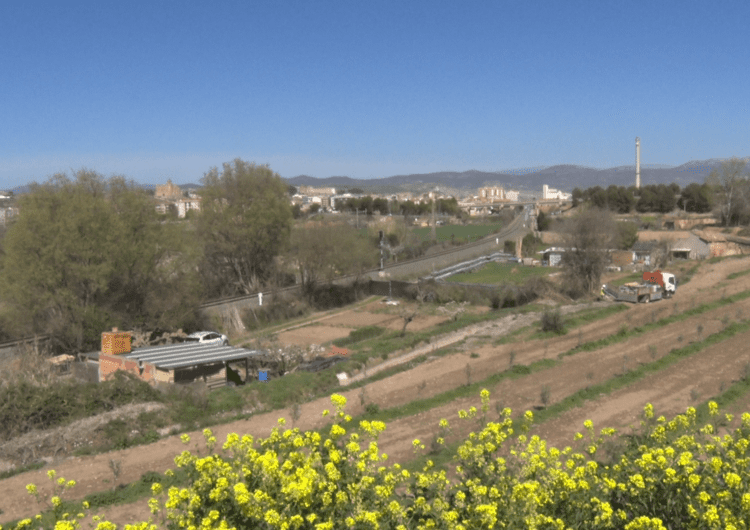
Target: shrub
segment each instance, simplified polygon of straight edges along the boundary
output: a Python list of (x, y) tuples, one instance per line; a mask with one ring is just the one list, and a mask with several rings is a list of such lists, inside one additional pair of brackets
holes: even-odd
[(348, 337), (345, 337), (332, 342), (337, 346), (342, 347), (379, 336), (385, 332), (385, 329), (377, 326), (368, 326), (357, 329), (351, 331)]
[[(387, 427), (381, 422), (361, 421), (358, 429), (349, 427), (345, 397), (332, 395), (334, 424), (327, 435), (275, 428), (268, 439), (260, 440), (228, 434), (224, 454), (214, 452), (217, 441), (210, 430), (203, 431), (211, 457), (203, 458), (184, 450), (174, 461), (189, 482), (182, 488), (153, 484), (153, 507), (162, 510), (166, 527), (291, 528), (302, 521), (314, 522), (319, 528), (370, 527), (375, 520), (381, 528), (457, 528), (456, 520), (465, 528), (574, 528), (585, 530), (608, 528), (744, 528), (750, 494), (746, 473), (745, 449), (750, 441), (750, 414), (744, 414), (740, 426), (717, 439), (715, 434), (723, 419), (715, 402), (708, 402), (706, 424), (699, 424), (694, 407), (671, 420), (656, 419), (652, 405), (645, 406), (638, 431), (615, 440), (613, 428), (595, 432), (592, 421), (584, 421), (585, 435), (577, 434), (571, 447), (558, 451), (536, 436), (526, 436), (535, 418), (529, 411), (514, 423), (509, 409), (503, 409), (497, 423), (488, 424), (460, 445), (454, 457), (457, 465), (455, 482), (446, 483), (445, 472), (428, 464), (421, 470), (407, 472), (397, 465), (388, 465), (378, 450), (377, 437)], [(458, 410), (459, 417), (474, 423), (489, 411), (489, 392), (483, 389), (481, 409)], [(442, 452), (449, 426), (447, 420), (440, 420), (440, 434), (429, 445), (430, 453)], [(412, 442), (415, 454), (425, 453), (425, 444), (417, 439)], [(68, 515), (57, 509), (50, 527)], [(61, 526), (78, 527), (78, 516)], [(28, 490), (40, 500), (36, 486), (28, 485)], [(55, 487), (55, 473), (49, 473)]]
[(545, 310), (541, 318), (541, 327), (543, 332), (553, 332), (560, 335), (565, 333), (565, 323), (562, 315), (558, 309), (553, 310)]

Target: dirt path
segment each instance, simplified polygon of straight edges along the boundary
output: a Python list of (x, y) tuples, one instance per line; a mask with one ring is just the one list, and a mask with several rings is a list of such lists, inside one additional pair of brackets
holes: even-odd
[[(569, 443), (570, 434), (578, 430), (585, 419), (593, 419), (598, 426), (614, 426), (632, 421), (647, 400), (651, 400), (659, 413), (681, 412), (687, 406), (692, 388), (703, 398), (717, 392), (721, 382), (735, 379), (742, 364), (748, 360), (743, 348), (749, 337), (744, 334), (702, 352), (663, 371), (566, 414), (537, 428), (540, 435), (546, 432), (552, 444)], [(565, 358), (555, 367), (513, 380), (504, 380), (490, 389), (493, 397), (492, 412), (496, 402), (519, 412), (540, 404), (540, 388), (548, 384), (553, 402), (586, 386), (607, 380), (625, 367), (651, 361), (650, 344), (656, 347), (655, 357), (659, 358), (678, 346), (681, 335), (685, 344), (697, 337), (697, 325), (702, 325), (704, 337), (724, 327), (720, 319), (728, 316), (735, 321), (737, 309), (750, 316), (750, 301), (742, 301), (594, 352), (583, 352)], [(546, 356), (552, 358), (576, 345), (579, 336), (575, 333), (558, 339), (500, 346), (478, 345), (472, 349), (480, 358), (471, 359), (467, 351), (442, 357), (364, 387), (367, 398), (386, 408), (434, 395), (465, 384), (467, 362), (476, 378), (485, 377), (508, 368), (510, 352), (514, 351), (516, 364), (528, 364)], [(78, 486), (69, 492), (68, 498), (77, 498), (112, 487), (112, 473), (109, 467), (109, 459), (121, 461), (120, 483), (136, 481), (147, 471), (164, 471), (173, 466), (173, 458), (185, 448), (176, 435), (149, 445), (92, 456), (70, 458), (50, 465), (63, 477), (78, 480)], [(691, 300), (701, 303), (750, 288), (750, 275), (727, 282), (725, 290), (714, 287), (730, 273), (745, 270), (750, 264), (749, 258), (704, 265), (688, 284), (680, 286), (674, 300), (632, 307), (626, 312), (583, 326), (580, 331), (584, 341), (611, 335), (623, 325), (632, 326), (651, 321), (655, 309), (663, 315), (690, 308)], [(477, 426), (459, 422), (455, 411), (479, 405), (479, 396), (457, 400), (410, 417), (390, 422), (380, 441), (381, 451), (390, 454), (389, 462), (408, 460), (412, 455), (411, 442), (415, 437), (427, 442), (431, 439), (441, 418), (449, 418), (458, 435), (464, 435)], [(44, 469), (25, 473), (0, 481), (0, 519), (1, 523), (37, 513), (38, 505), (25, 491), (25, 484), (36, 483), (44, 495), (49, 492), (49, 482)], [(231, 432), (267, 437), (279, 416), (289, 417), (289, 411), (277, 411), (215, 428), (214, 432), (221, 442)], [(324, 427), (321, 410), (332, 407), (328, 397), (302, 405), (302, 415), (296, 426), (304, 430)], [(105, 513), (119, 523), (146, 519), (149, 515), (144, 500), (129, 506), (115, 507)], [(354, 415), (361, 412), (360, 389), (340, 391), (348, 400), (347, 412)], [(201, 433), (192, 433), (193, 440), (202, 441)], [(420, 391), (419, 384), (427, 382)]]

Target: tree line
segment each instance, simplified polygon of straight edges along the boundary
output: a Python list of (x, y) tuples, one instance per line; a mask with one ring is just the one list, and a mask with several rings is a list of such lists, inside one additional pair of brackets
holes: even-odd
[[(8, 339), (49, 333), (56, 348), (63, 351), (89, 351), (98, 348), (101, 332), (111, 328), (158, 331), (204, 327), (198, 309), (201, 301), (230, 295), (249, 294), (301, 282), (304, 294), (312, 295), (321, 283), (330, 283), (336, 276), (359, 273), (378, 266), (381, 242), (377, 230), (353, 227), (347, 220), (311, 219), (295, 223), (290, 198), (293, 189), (268, 167), (237, 159), (203, 174), (201, 210), (184, 221), (156, 212), (153, 194), (121, 176), (106, 177), (84, 168), (69, 175), (59, 173), (43, 183), (32, 183), (29, 192), (18, 197), (19, 216), (0, 237), (0, 338)], [(410, 202), (395, 203), (369, 196), (349, 199), (342, 208), (384, 212), (388, 206), (405, 215), (414, 213)], [(394, 221), (382, 244), (389, 253), (395, 246), (411, 244), (404, 220)], [(447, 213), (458, 209), (454, 200), (440, 200), (437, 207)]]
[[(203, 324), (197, 310), (202, 300), (235, 294), (250, 294), (271, 286), (293, 283), (296, 269), (309, 286), (312, 277), (324, 277), (331, 271), (348, 271), (364, 264), (340, 260), (330, 265), (326, 272), (312, 271), (314, 267), (303, 262), (312, 251), (303, 244), (306, 238), (295, 234), (287, 184), (268, 167), (237, 159), (204, 173), (200, 214), (183, 223), (156, 212), (153, 196), (133, 182), (119, 176), (108, 178), (85, 168), (71, 175), (57, 174), (44, 183), (32, 183), (29, 192), (18, 197), (19, 214), (0, 240), (0, 328), (5, 339), (49, 333), (57, 350), (88, 351), (98, 348), (101, 332), (115, 326), (124, 329), (151, 330), (195, 329)], [(357, 230), (342, 226), (335, 229), (339, 249), (351, 245)], [(367, 266), (375, 266), (375, 245), (371, 245), (372, 263)], [(325, 249), (318, 249), (322, 257), (331, 256)], [(360, 254), (356, 247), (349, 247), (352, 254)]]
[[(360, 213), (373, 216), (376, 212), (382, 215), (390, 215), (417, 216), (431, 214), (433, 206), (433, 200), (417, 202), (410, 200), (400, 201), (366, 195), (361, 197), (350, 197), (335, 200), (335, 210), (340, 212), (355, 213)], [(456, 216), (460, 216), (462, 212), (455, 197), (449, 198), (439, 198), (435, 203), (436, 213)], [(324, 208), (319, 204), (313, 203), (308, 210), (311, 215), (319, 212)], [(293, 209), (295, 219), (303, 216), (302, 208), (296, 205)]]
[(605, 189), (599, 186), (590, 187), (584, 190), (576, 187), (572, 193), (573, 206), (586, 203), (597, 208), (623, 214), (635, 211), (641, 213), (669, 213), (677, 209), (692, 213), (703, 213), (716, 212), (724, 225), (742, 225), (750, 223), (750, 177), (746, 169), (746, 160), (732, 158), (722, 162), (720, 167), (712, 171), (703, 184), (692, 183), (682, 189), (675, 183), (669, 184), (647, 185), (640, 188), (611, 185)]

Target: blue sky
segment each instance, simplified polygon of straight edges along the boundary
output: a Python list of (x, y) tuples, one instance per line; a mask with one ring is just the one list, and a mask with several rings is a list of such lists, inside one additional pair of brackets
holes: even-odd
[(198, 182), (207, 170), (237, 157), (268, 165), (282, 176), (348, 176), (361, 179), (444, 170), (501, 170), (568, 163), (599, 167), (634, 165), (635, 136), (641, 137), (643, 164), (677, 165), (693, 160), (750, 155), (750, 44), (747, 39), (750, 2), (554, 1), (210, 1), (26, 1), (0, 3), (0, 189), (13, 187), (84, 167), (109, 175), (118, 173), (145, 184)]

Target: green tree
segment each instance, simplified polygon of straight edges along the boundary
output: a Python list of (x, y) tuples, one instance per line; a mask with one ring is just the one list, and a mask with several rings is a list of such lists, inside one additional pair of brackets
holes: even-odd
[(4, 319), (14, 334), (49, 333), (57, 347), (80, 350), (98, 345), (101, 332), (112, 326), (128, 328), (163, 327), (188, 324), (195, 321), (198, 297), (194, 255), (184, 249), (183, 223), (161, 224), (152, 201), (144, 191), (118, 177), (106, 181), (94, 171), (80, 170), (74, 181), (62, 174), (56, 175), (45, 184), (32, 184), (30, 192), (20, 198), (20, 216), (7, 232), (0, 274), (0, 294), (8, 307)]
[(537, 227), (539, 231), (548, 231), (551, 225), (551, 220), (544, 212), (540, 210), (537, 219)]
[(618, 237), (617, 238), (617, 246), (619, 249), (626, 250), (631, 248), (635, 244), (638, 239), (638, 224), (630, 221), (618, 222), (616, 224)]
[(203, 178), (201, 214), (197, 222), (198, 233), (204, 247), (204, 259), (203, 270), (212, 291), (222, 294), (248, 294), (259, 291), (271, 276), (275, 257), (288, 246), (292, 222), (292, 209), (287, 196), (288, 186), (266, 165), (258, 165), (246, 162), (238, 158), (231, 163), (225, 163), (221, 173), (214, 167)]
[(324, 282), (329, 284), (337, 277), (350, 274), (358, 274), (366, 269), (375, 267), (377, 260), (377, 250), (371, 246), (365, 231), (360, 232), (347, 223), (341, 222), (331, 223), (320, 222), (295, 226), (292, 232), (291, 258), (296, 265), (304, 292), (309, 295), (313, 293), (316, 286)]
[(678, 201), (677, 206), (681, 209), (687, 212), (702, 213), (710, 212), (712, 208), (712, 200), (713, 200), (711, 187), (707, 184), (702, 184), (692, 183), (684, 188)]

